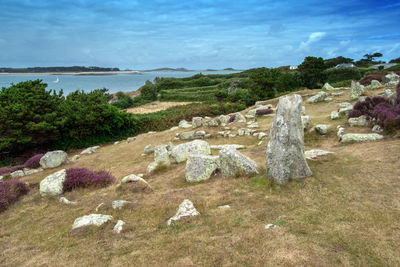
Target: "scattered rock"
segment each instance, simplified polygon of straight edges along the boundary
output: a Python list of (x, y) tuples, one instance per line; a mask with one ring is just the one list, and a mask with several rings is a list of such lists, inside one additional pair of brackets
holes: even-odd
[(375, 133), (366, 134), (356, 133), (348, 133), (350, 134), (346, 134), (342, 135), (341, 140), (342, 143), (360, 142), (375, 141), (382, 140), (384, 137), (382, 135)]
[(177, 213), (167, 221), (167, 225), (172, 225), (170, 224), (174, 221), (180, 220), (182, 217), (197, 216), (201, 214), (195, 209), (195, 208), (193, 204), (190, 200), (186, 199), (179, 205), (179, 207)]
[(365, 115), (361, 115), (363, 116), (353, 118), (349, 118), (348, 121), (348, 122), (351, 127), (356, 126), (360, 126), (362, 127), (367, 125), (368, 124), (367, 117)]
[(172, 143), (173, 142), (169, 142), (166, 147), (167, 151), (172, 151), (173, 147), (174, 147)]
[(200, 140), (196, 140), (189, 142), (175, 146), (172, 150), (171, 155), (174, 160), (178, 163), (185, 161), (187, 159), (188, 155), (196, 154), (201, 155), (210, 155), (211, 153), (210, 147), (208, 143), (206, 141)]
[(201, 127), (203, 123), (203, 118), (201, 117), (193, 117), (192, 120), (192, 126), (193, 130), (195, 128)]
[(149, 174), (153, 172), (157, 167), (159, 164), (156, 162), (152, 162), (147, 166), (146, 171), (146, 173)]
[(18, 171), (15, 171), (11, 173), (10, 174), (11, 177), (14, 178), (22, 177), (26, 174), (21, 170), (16, 170)]
[(184, 132), (180, 133), (180, 139), (183, 140), (191, 140), (195, 138), (195, 133), (194, 131), (190, 131), (188, 132)]
[(54, 195), (59, 195), (63, 193), (63, 183), (66, 177), (66, 171), (67, 170), (63, 169), (50, 175), (43, 179), (40, 183), (40, 193), (42, 196), (49, 195), (56, 196)]
[(233, 121), (232, 122), (232, 123), (239, 122), (246, 122), (246, 118), (239, 112), (237, 112), (235, 113), (229, 114), (229, 116), (235, 116)]
[(393, 72), (391, 73), (390, 73), (386, 75), (382, 78), (382, 82), (388, 85), (397, 85), (399, 83), (400, 77), (400, 76), (396, 74)]
[(180, 128), (177, 126), (173, 126), (175, 127), (170, 128), (170, 131), (174, 131)]
[(265, 229), (267, 230), (270, 229), (278, 228), (278, 226), (273, 224), (266, 224), (264, 228)]
[(388, 97), (392, 95), (393, 93), (391, 89), (385, 89), (384, 92), (384, 96)]
[(129, 184), (129, 188), (130, 188), (132, 192), (144, 192), (148, 193), (153, 192), (153, 191), (152, 187), (148, 184), (148, 182), (139, 176), (137, 176), (133, 174), (126, 176), (121, 180), (121, 184), (119, 187), (126, 186), (122, 184)]
[(219, 155), (219, 163), (221, 171), (223, 177), (232, 177), (237, 175), (252, 174), (258, 174), (257, 166), (256, 162), (255, 162), (235, 149), (225, 149), (220, 150)]
[(195, 131), (194, 138), (197, 139), (201, 139), (205, 138), (206, 132), (204, 131), (197, 131), (196, 133)]
[(266, 135), (267, 137), (267, 134), (263, 132), (260, 132), (258, 135), (258, 140), (260, 140), (264, 138)]
[(154, 162), (158, 164), (164, 164), (168, 166), (170, 165), (169, 154), (167, 150), (166, 146), (156, 146), (154, 150)]
[(113, 229), (114, 232), (118, 234), (120, 234), (123, 230), (123, 228), (126, 223), (124, 221), (120, 220), (119, 219)]
[(75, 205), (76, 203), (76, 202), (68, 200), (67, 198), (63, 197), (62, 197), (58, 200), (62, 203), (68, 205)]
[(179, 122), (179, 127), (185, 129), (192, 128), (192, 125), (187, 122), (186, 120), (183, 120)]
[(353, 108), (353, 105), (347, 102), (344, 102), (339, 104), (341, 108), (340, 108), (338, 112), (340, 117), (344, 116), (347, 117), (351, 110), (352, 112)]
[(115, 141), (113, 145), (117, 145), (121, 142), (117, 141), (116, 142)]
[(98, 146), (95, 146), (87, 148), (80, 153), (81, 154), (92, 154), (96, 152), (96, 150), (100, 147)]
[(220, 115), (218, 118), (221, 123), (221, 127), (222, 125), (223, 127), (222, 123), (223, 124), (229, 123), (228, 122), (230, 118), (230, 116), (226, 115)]
[(321, 88), (324, 90), (330, 91), (335, 90), (339, 90), (333, 87), (328, 83), (325, 83), (323, 87)]
[(354, 100), (361, 96), (364, 92), (364, 86), (362, 85), (358, 82), (352, 81), (351, 85), (350, 94), (350, 100)]
[(153, 131), (150, 131), (146, 134), (155, 134), (157, 132)]
[(3, 180), (4, 178), (4, 176), (0, 176), (0, 180)]
[(209, 179), (216, 171), (218, 167), (218, 156), (196, 155), (189, 155), (186, 163), (185, 176), (187, 182), (197, 182)]
[(337, 135), (337, 136), (340, 140), (343, 134), (345, 129), (344, 128), (339, 126), (338, 128)]
[(374, 125), (372, 129), (372, 132), (379, 133), (381, 133), (385, 130), (379, 125)]
[(75, 161), (79, 159), (81, 157), (78, 155), (74, 155), (71, 159), (71, 161)]
[(112, 220), (114, 218), (113, 217), (109, 215), (95, 214), (91, 214), (89, 215), (83, 216), (76, 219), (73, 224), (72, 226), (72, 230), (82, 227), (94, 225), (96, 226), (100, 226), (107, 222)]
[(55, 151), (47, 152), (40, 160), (40, 164), (42, 168), (55, 168), (65, 163), (68, 163), (68, 156), (66, 152), (59, 150)]
[(380, 88), (382, 85), (378, 80), (372, 80), (368, 88), (373, 90), (374, 89)]
[(332, 120), (336, 120), (339, 119), (339, 112), (337, 111), (332, 111), (330, 115), (330, 119)]
[(136, 137), (130, 137), (128, 138), (127, 139), (127, 143), (134, 142), (132, 141), (136, 140)]
[(266, 162), (267, 174), (279, 183), (284, 183), (288, 182), (290, 178), (303, 178), (313, 175), (308, 165), (304, 155), (304, 127), (301, 118), (301, 111), (302, 99), (300, 95), (294, 94), (292, 95), (280, 97), (275, 118), (274, 118), (270, 132), (270, 139), (267, 147), (266, 158)]
[(225, 145), (211, 145), (210, 148), (216, 150), (220, 150), (228, 148), (229, 149), (244, 149), (245, 147), (244, 145), (232, 144), (227, 144)]
[(340, 96), (344, 95), (344, 92), (339, 92), (335, 93), (331, 93), (332, 96)]
[(314, 103), (321, 102), (325, 101), (325, 100), (328, 96), (327, 92), (321, 91), (319, 92), (313, 96), (308, 99), (307, 102), (308, 103)]
[(321, 135), (326, 135), (328, 130), (330, 127), (330, 125), (326, 124), (319, 124), (315, 126), (315, 130)]
[(333, 152), (322, 150), (317, 149), (313, 149), (311, 150), (305, 151), (305, 155), (306, 159), (315, 159), (319, 157), (328, 155), (333, 154), (335, 153)]
[(150, 143), (149, 145), (147, 145), (144, 149), (144, 154), (148, 155), (149, 154), (153, 153), (154, 151), (154, 149)]
[(221, 205), (223, 206), (218, 206), (218, 209), (230, 209), (230, 205)]
[(117, 209), (121, 210), (124, 206), (126, 204), (131, 203), (130, 201), (122, 200), (114, 200), (116, 201), (112, 201), (112, 207), (113, 209)]

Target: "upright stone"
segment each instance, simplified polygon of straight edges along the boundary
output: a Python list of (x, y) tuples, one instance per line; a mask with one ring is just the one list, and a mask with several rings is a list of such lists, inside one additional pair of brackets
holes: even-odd
[(156, 147), (155, 146), (154, 153), (154, 162), (168, 165), (168, 166), (170, 165), (170, 161), (168, 151), (166, 147), (167, 146), (161, 145)]
[(304, 155), (304, 132), (301, 117), (301, 111), (302, 99), (300, 95), (295, 94), (293, 95), (280, 97), (276, 113), (270, 132), (270, 140), (267, 148), (266, 157), (266, 162), (267, 174), (280, 183), (284, 183), (288, 182), (290, 178), (303, 178), (313, 175), (308, 165)]
[(359, 98), (362, 94), (364, 91), (364, 86), (362, 85), (358, 82), (352, 81), (351, 85), (350, 96), (350, 100), (354, 100)]

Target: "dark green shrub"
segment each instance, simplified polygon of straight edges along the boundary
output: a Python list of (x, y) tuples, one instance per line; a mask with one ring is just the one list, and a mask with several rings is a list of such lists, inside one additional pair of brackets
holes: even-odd
[(236, 92), (227, 96), (226, 100), (230, 102), (238, 102), (244, 104), (245, 106), (249, 106), (254, 105), (257, 99), (256, 98), (249, 90), (243, 89), (238, 89)]
[(282, 72), (277, 79), (275, 85), (276, 91), (281, 94), (281, 93), (290, 92), (298, 89), (302, 86), (302, 82), (300, 74), (297, 72)]
[(132, 107), (134, 103), (134, 101), (132, 97), (128, 95), (123, 93), (124, 92), (119, 92), (116, 94), (118, 99), (117, 101), (112, 103), (112, 105), (118, 107), (116, 108), (125, 109)]
[(327, 68), (325, 64), (323, 59), (320, 57), (306, 57), (302, 64), (298, 65), (298, 70), (301, 74), (303, 82), (303, 85), (310, 89), (317, 88), (321, 88), (326, 80), (326, 75), (323, 71)]
[(276, 91), (275, 86), (278, 76), (279, 78), (280, 73), (278, 70), (274, 69), (263, 68), (259, 68), (253, 70), (249, 75), (249, 88), (251, 92), (257, 100), (261, 100), (268, 99), (276, 97)]
[(325, 69), (324, 73), (326, 76), (326, 81), (330, 83), (338, 82), (348, 80), (358, 80), (362, 78), (360, 71), (356, 68), (337, 68), (339, 69), (333, 68), (331, 68), (326, 70)]
[(157, 100), (157, 86), (150, 82), (151, 81), (146, 81), (145, 85), (140, 88), (140, 95), (142, 99), (147, 100), (153, 101)]

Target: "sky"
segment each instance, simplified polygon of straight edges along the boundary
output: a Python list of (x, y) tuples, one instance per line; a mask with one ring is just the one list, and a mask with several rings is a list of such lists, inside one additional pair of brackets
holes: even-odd
[(301, 64), (305, 56), (316, 56), (326, 58), (341, 56), (350, 57), (357, 60), (367, 53), (381, 52), (385, 61), (400, 57), (400, 0), (340, 0), (328, 1), (306, 0), (169, 0), (127, 0), (113, 1), (91, 0), (0, 0), (0, 67), (69, 66), (75, 65), (88, 66), (118, 67), (122, 69), (149, 69), (161, 67), (183, 67), (191, 69), (214, 68), (218, 69), (230, 67), (242, 69), (257, 67), (272, 67)]

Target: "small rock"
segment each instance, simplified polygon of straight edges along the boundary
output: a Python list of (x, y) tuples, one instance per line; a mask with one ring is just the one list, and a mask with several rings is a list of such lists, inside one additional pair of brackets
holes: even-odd
[(338, 90), (336, 88), (332, 87), (329, 83), (325, 83), (323, 87), (321, 88), (324, 90), (330, 91), (334, 90)]
[(186, 164), (185, 172), (186, 182), (197, 182), (207, 180), (215, 173), (218, 167), (218, 157), (214, 156), (200, 155), (189, 155)]
[(221, 150), (226, 148), (233, 149), (244, 149), (245, 147), (244, 145), (232, 144), (227, 144), (225, 145), (211, 145), (210, 148), (216, 150)]
[(195, 138), (195, 133), (194, 131), (190, 131), (188, 132), (184, 132), (180, 133), (180, 139), (183, 140), (191, 140)]
[(157, 132), (153, 131), (150, 131), (146, 134), (155, 134)]
[(169, 226), (174, 221), (180, 220), (182, 217), (197, 216), (201, 214), (195, 209), (195, 208), (193, 204), (190, 200), (186, 199), (185, 199), (179, 206), (177, 213), (167, 221), (167, 225)]
[(152, 162), (147, 166), (146, 171), (146, 173), (149, 174), (153, 172), (154, 170), (155, 172), (155, 170), (159, 164), (156, 162)]
[(10, 174), (12, 178), (16, 178), (25, 176), (25, 174), (22, 170), (18, 170), (16, 171), (15, 171), (11, 173)]
[(263, 132), (260, 132), (258, 135), (258, 140), (260, 140), (264, 138), (266, 135), (267, 137), (267, 134)]
[(301, 116), (302, 126), (303, 124), (303, 129), (309, 128), (308, 127), (309, 125), (311, 120), (310, 117), (311, 116)]
[(154, 149), (150, 143), (149, 145), (147, 145), (144, 149), (144, 154), (148, 155), (149, 154), (153, 153), (154, 151)]
[(154, 162), (158, 164), (164, 164), (168, 166), (170, 165), (170, 163), (168, 151), (166, 148), (166, 146), (156, 146), (154, 150)]
[(385, 130), (379, 125), (374, 125), (372, 129), (372, 132), (379, 133), (381, 133)]
[(97, 146), (93, 146), (95, 147), (91, 147), (87, 148), (80, 153), (80, 154), (84, 155), (82, 154), (91, 154), (95, 153), (97, 148), (99, 147)]
[(232, 177), (236, 175), (251, 174), (258, 174), (257, 166), (256, 162), (255, 162), (235, 149), (228, 149), (224, 148), (219, 153), (219, 163), (223, 178), (224, 177)]
[(117, 141), (116, 142), (115, 141), (113, 145), (117, 145), (121, 142)]
[(130, 201), (122, 200), (114, 200), (116, 201), (112, 201), (112, 207), (113, 209), (117, 209), (121, 210), (125, 204), (131, 203)]
[(40, 164), (42, 168), (55, 168), (65, 163), (68, 163), (68, 157), (66, 152), (59, 150), (55, 151), (47, 152), (40, 160)]
[(260, 141), (258, 144), (259, 147), (263, 142), (264, 141)]
[(344, 92), (339, 92), (335, 93), (331, 93), (332, 96), (340, 96), (344, 95)]
[(123, 229), (123, 228), (126, 223), (124, 221), (120, 220), (119, 219), (113, 229), (113, 231), (117, 233), (118, 234), (120, 234)]
[(127, 144), (128, 143), (132, 142), (137, 139), (135, 138), (137, 137), (131, 137), (127, 138), (126, 142), (127, 140)]
[(62, 196), (59, 200), (60, 202), (65, 204), (68, 205), (75, 205), (76, 203), (76, 202), (68, 200), (67, 198), (63, 197)]
[(195, 128), (201, 127), (203, 123), (203, 118), (201, 117), (193, 117), (192, 120), (192, 126), (193, 130)]
[(95, 209), (96, 212), (98, 212), (103, 205), (104, 207), (104, 203), (100, 203)]
[(95, 214), (91, 214), (89, 215), (83, 216), (76, 219), (73, 224), (72, 229), (73, 230), (81, 227), (93, 225), (98, 226), (100, 226), (109, 221), (113, 219), (113, 217), (109, 215)]
[(218, 206), (218, 209), (230, 209), (230, 205), (221, 205), (223, 206)]
[(270, 229), (278, 228), (278, 226), (273, 224), (266, 224), (264, 228), (265, 229), (267, 230)]
[(364, 115), (362, 115), (362, 116), (354, 118), (350, 118), (349, 117), (348, 122), (351, 127), (356, 126), (360, 126), (362, 127), (367, 125), (368, 124), (367, 117)]
[(138, 176), (131, 174), (132, 175), (125, 176), (121, 181), (121, 186), (125, 186), (122, 184), (129, 184), (129, 186), (132, 192), (144, 192), (149, 193), (154, 191), (150, 185), (149, 186), (148, 182), (138, 175)]
[(330, 119), (332, 120), (336, 120), (339, 119), (339, 112), (337, 111), (332, 111), (330, 115)]
[(174, 131), (180, 128), (177, 126), (173, 126), (175, 127), (170, 128), (170, 131)]
[(71, 161), (75, 161), (79, 159), (81, 157), (78, 155), (74, 155), (71, 159)]
[(342, 136), (343, 134), (345, 129), (342, 127), (338, 127), (337, 136), (340, 140)]
[(53, 196), (62, 194), (63, 192), (63, 183), (66, 177), (66, 171), (67, 170), (63, 169), (50, 175), (43, 179), (40, 183), (40, 193), (42, 196), (49, 195), (53, 195)]
[(319, 92), (313, 96), (306, 100), (308, 101), (305, 102), (310, 103), (314, 103), (321, 102), (325, 101), (325, 100), (328, 96), (327, 92), (321, 91)]
[(324, 124), (319, 124), (315, 126), (315, 130), (321, 135), (326, 135), (328, 131), (328, 130), (330, 127), (330, 125)]
[(305, 151), (305, 155), (306, 159), (315, 159), (319, 157), (324, 156), (335, 153), (323, 150), (316, 149), (312, 149), (312, 150)]
[(197, 139), (203, 139), (205, 137), (206, 133), (205, 131), (197, 131), (196, 133), (195, 131), (194, 138)]
[(384, 138), (383, 136), (376, 133), (364, 134), (348, 133), (350, 134), (346, 134), (342, 135), (341, 140), (342, 143), (361, 142), (374, 141), (382, 140)]

